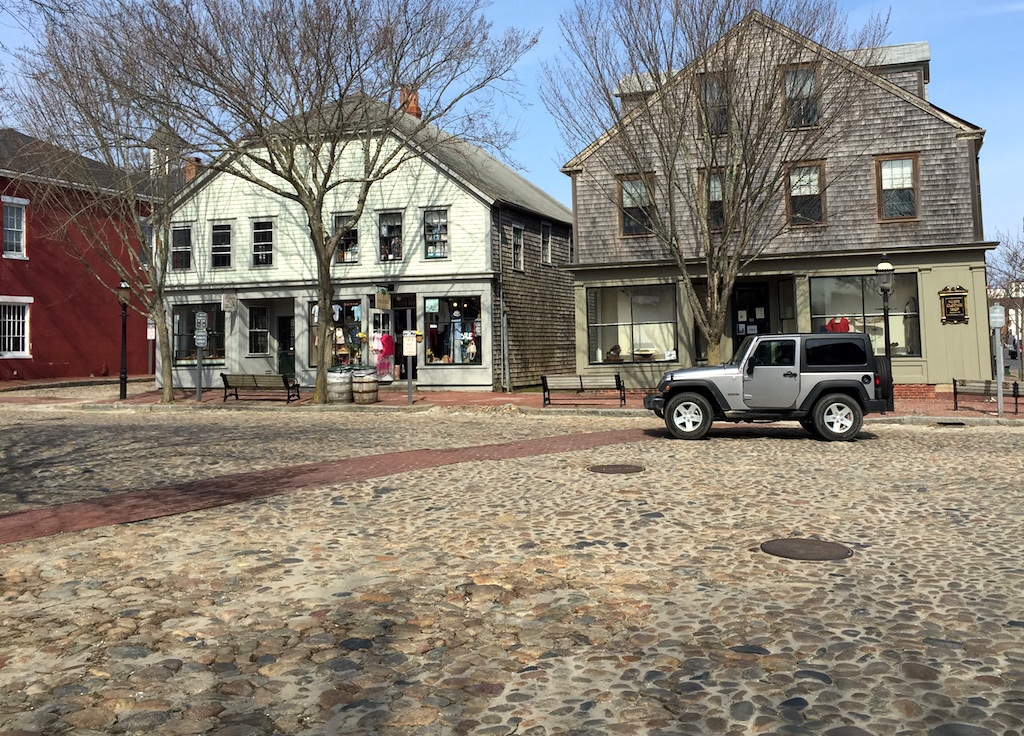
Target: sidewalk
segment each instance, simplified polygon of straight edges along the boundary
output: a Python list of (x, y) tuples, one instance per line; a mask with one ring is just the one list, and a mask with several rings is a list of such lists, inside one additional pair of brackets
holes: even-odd
[[(539, 387), (509, 393), (465, 390), (420, 390), (414, 386), (411, 407), (408, 398), (408, 387), (405, 380), (379, 386), (377, 403), (369, 405), (343, 404), (315, 405), (312, 400), (312, 387), (302, 387), (300, 400), (287, 403), (282, 398), (271, 395), (223, 401), (223, 388), (203, 388), (202, 408), (260, 409), (348, 411), (399, 410), (422, 410), (434, 407), (514, 408), (521, 411), (586, 413), (594, 411), (620, 413), (633, 416), (650, 414), (643, 407), (644, 390), (627, 390), (625, 407), (620, 407), (615, 392), (588, 392), (585, 398), (579, 400), (566, 393), (554, 394), (552, 406), (544, 407)], [(118, 397), (119, 379), (70, 379), (59, 381), (28, 381), (0, 385), (0, 404), (38, 405), (53, 404), (75, 404), (93, 406), (140, 406), (161, 404), (161, 392), (155, 389), (152, 376), (129, 377), (128, 396), (123, 402)], [(953, 422), (968, 420), (999, 420), (996, 402), (977, 396), (960, 397), (958, 410), (954, 411), (952, 386), (938, 386), (934, 398), (896, 396), (894, 413), (886, 415), (868, 415), (867, 421), (913, 418), (933, 418)], [(195, 388), (175, 389), (175, 406), (197, 408)], [(1024, 420), (1024, 412), (1015, 415), (1013, 396), (1005, 396), (1003, 420)]]

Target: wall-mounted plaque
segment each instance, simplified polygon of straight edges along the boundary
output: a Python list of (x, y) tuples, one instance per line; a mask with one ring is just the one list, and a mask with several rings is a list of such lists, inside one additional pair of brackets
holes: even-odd
[(967, 324), (969, 320), (967, 312), (967, 299), (968, 291), (959, 285), (951, 288), (947, 287), (939, 292), (943, 324)]

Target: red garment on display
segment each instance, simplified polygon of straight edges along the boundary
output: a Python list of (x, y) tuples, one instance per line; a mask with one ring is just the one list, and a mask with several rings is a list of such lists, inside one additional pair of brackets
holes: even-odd
[(387, 333), (381, 336), (381, 343), (382, 355), (389, 356), (394, 354), (394, 337), (390, 334)]
[(838, 323), (834, 317), (827, 324), (825, 329), (829, 332), (839, 332), (844, 333), (850, 331), (849, 323), (846, 317), (841, 317)]

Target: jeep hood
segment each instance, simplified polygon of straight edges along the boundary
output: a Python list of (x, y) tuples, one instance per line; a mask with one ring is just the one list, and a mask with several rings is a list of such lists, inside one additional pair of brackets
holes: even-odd
[(665, 373), (664, 379), (671, 380), (688, 380), (717, 377), (727, 375), (734, 375), (738, 373), (740, 369), (738, 365), (730, 365), (702, 366), (679, 369)]

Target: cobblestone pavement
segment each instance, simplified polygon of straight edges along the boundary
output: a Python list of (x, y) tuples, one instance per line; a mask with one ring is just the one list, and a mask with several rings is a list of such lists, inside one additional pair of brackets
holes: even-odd
[[(870, 424), (855, 443), (816, 442), (794, 424), (714, 428), (705, 442), (669, 441), (651, 416), (528, 414), (511, 408), (347, 413), (248, 411), (101, 412), (5, 405), (0, 411), (1, 513), (225, 476), (414, 451), (496, 444), (508, 447), (508, 457), (409, 469), (397, 455), (393, 474), (369, 479), (338, 477), (298, 492), (121, 526), (111, 526), (0, 546), (0, 734), (392, 735), (831, 734), (1020, 735), (1024, 730), (1024, 542), (1021, 538), (1024, 427)], [(785, 537), (815, 537), (847, 545), (854, 556), (839, 561), (802, 563), (761, 553), (760, 542)], [(644, 440), (515, 457), (523, 443), (616, 430)], [(588, 471), (595, 464), (639, 464), (643, 472), (615, 476)]]

